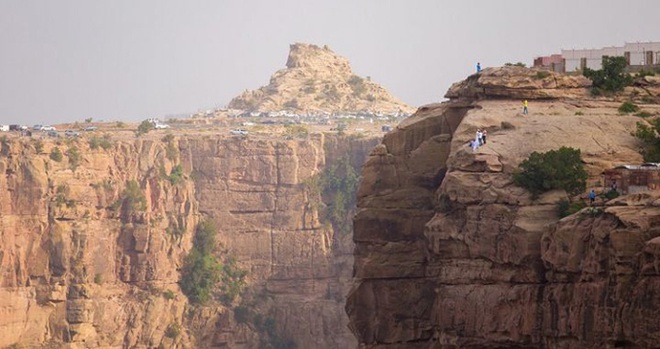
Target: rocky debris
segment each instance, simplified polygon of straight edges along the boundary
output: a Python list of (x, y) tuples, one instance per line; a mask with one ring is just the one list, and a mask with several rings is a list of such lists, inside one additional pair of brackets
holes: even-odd
[(512, 99), (552, 99), (583, 98), (588, 96), (591, 81), (582, 75), (567, 75), (544, 70), (513, 66), (485, 68), (479, 73), (471, 75), (465, 80), (453, 84), (444, 96), (450, 99), (466, 98), (471, 99), (495, 99), (499, 98)]
[(297, 43), (291, 45), (285, 69), (279, 70), (272, 76), (268, 85), (252, 91), (246, 91), (229, 103), (228, 108), (265, 112), (289, 111), (295, 113), (355, 113), (360, 112), (383, 113), (392, 115), (413, 113), (414, 109), (390, 95), (383, 87), (373, 82), (368, 78), (363, 78), (354, 74), (347, 59), (336, 54), (326, 46), (322, 47), (308, 44)]
[[(595, 209), (588, 208), (572, 216), (559, 220), (557, 202), (568, 197), (563, 191), (548, 192), (535, 200), (523, 189), (512, 184), (511, 175), (517, 165), (533, 151), (543, 152), (563, 146), (580, 148), (590, 177), (588, 187), (599, 186), (602, 170), (621, 164), (642, 162), (637, 142), (629, 133), (640, 118), (617, 114), (618, 102), (583, 98), (588, 83), (577, 77), (554, 77), (546, 82), (534, 79), (532, 69), (510, 67), (487, 70), (453, 86), (448, 94), (452, 101), (423, 107), (383, 139), (383, 143), (374, 149), (364, 166), (359, 190), (358, 210), (354, 223), (356, 285), (346, 301), (351, 327), (361, 346), (372, 348), (584, 348), (660, 346), (657, 310), (660, 304), (657, 282), (660, 208), (657, 193), (622, 197)], [(488, 141), (475, 152), (466, 146), (478, 128), (488, 130)], [(523, 117), (519, 98), (530, 98), (530, 114)]]

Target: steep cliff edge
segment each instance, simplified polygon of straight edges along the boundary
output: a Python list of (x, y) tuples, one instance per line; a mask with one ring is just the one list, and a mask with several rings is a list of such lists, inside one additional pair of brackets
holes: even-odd
[[(567, 196), (562, 192), (550, 192), (533, 201), (526, 191), (511, 184), (511, 173), (528, 154), (568, 146), (580, 149), (590, 177), (589, 187), (600, 181), (600, 172), (616, 164), (641, 162), (637, 142), (630, 134), (639, 118), (617, 114), (618, 102), (588, 97), (589, 80), (520, 68), (492, 68), (453, 86), (448, 93), (449, 102), (426, 106), (385, 137), (366, 162), (358, 192), (358, 212), (354, 221), (356, 287), (350, 292), (346, 306), (351, 328), (363, 348), (556, 348), (655, 347), (660, 345), (657, 310), (660, 305), (657, 228), (660, 211), (656, 206), (657, 195), (611, 201), (602, 212), (584, 211), (559, 220), (556, 201)], [(479, 127), (488, 131), (487, 144), (473, 152), (466, 145)], [(519, 98), (530, 98), (530, 115), (521, 115)], [(658, 105), (648, 104), (643, 107), (655, 113)]]
[[(212, 135), (163, 136), (156, 133), (133, 139), (111, 139), (105, 145), (92, 147), (90, 138), (49, 139), (20, 137), (3, 138), (0, 151), (0, 241), (0, 347), (11, 346), (37, 348), (259, 348), (285, 341), (304, 347), (354, 347), (355, 340), (346, 328), (348, 320), (343, 310), (344, 296), (350, 287), (353, 244), (348, 234), (339, 233), (320, 216), (320, 203), (310, 199), (309, 180), (345, 157), (358, 167), (379, 139), (319, 134), (287, 140), (276, 137), (247, 138)], [(245, 302), (226, 305), (218, 301), (202, 307), (192, 307), (179, 288), (184, 257), (190, 250), (195, 226), (203, 217), (214, 220), (218, 229), (218, 254), (223, 259), (235, 257), (240, 268), (248, 271)], [(241, 319), (239, 307), (248, 312)]]

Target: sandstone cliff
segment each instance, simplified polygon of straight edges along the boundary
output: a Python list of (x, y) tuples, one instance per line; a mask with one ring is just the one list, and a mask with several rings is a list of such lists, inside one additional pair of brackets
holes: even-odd
[(392, 115), (400, 113), (410, 114), (414, 109), (390, 95), (384, 88), (367, 78), (362, 78), (354, 74), (347, 59), (337, 55), (327, 47), (319, 47), (315, 45), (298, 43), (291, 45), (285, 69), (279, 70), (272, 76), (268, 85), (253, 91), (247, 91), (232, 100), (228, 106), (233, 109), (241, 109), (253, 111), (279, 111), (286, 110), (299, 113), (338, 112), (359, 112), (386, 113)]
[[(559, 220), (556, 201), (567, 196), (562, 192), (550, 192), (533, 201), (528, 192), (512, 184), (511, 173), (532, 151), (545, 151), (565, 146), (580, 148), (590, 176), (589, 187), (599, 184), (602, 170), (622, 163), (641, 163), (637, 141), (630, 135), (640, 117), (617, 114), (618, 101), (588, 97), (589, 80), (520, 68), (491, 68), (451, 87), (447, 95), (451, 101), (424, 107), (389, 134), (372, 153), (364, 167), (358, 193), (358, 212), (354, 221), (356, 287), (351, 291), (346, 306), (351, 328), (364, 348), (604, 348), (609, 347), (648, 348), (660, 346), (660, 322), (656, 313), (660, 306), (658, 235), (658, 194), (625, 197), (608, 203), (602, 210), (584, 211)], [(488, 130), (487, 144), (473, 153), (465, 144), (474, 137), (477, 127)], [(520, 98), (530, 98), (530, 115), (522, 116)], [(642, 108), (656, 114), (659, 106), (647, 103)], [(654, 89), (644, 86), (644, 92), (654, 98)]]
[[(310, 201), (306, 181), (345, 155), (358, 167), (378, 139), (318, 135), (281, 141), (273, 137), (241, 138), (213, 135), (156, 136), (150, 134), (137, 139), (112, 140), (108, 147), (91, 148), (88, 139), (3, 138), (0, 154), (0, 169), (4, 175), (0, 180), (0, 294), (0, 347), (59, 348), (258, 348), (283, 338), (301, 347), (335, 348), (355, 346), (355, 340), (346, 327), (348, 320), (342, 308), (349, 287), (353, 245), (349, 235), (339, 234), (319, 216), (319, 203)], [(261, 322), (238, 320), (234, 313), (239, 303), (226, 306), (218, 302), (202, 307), (191, 307), (178, 286), (183, 258), (191, 248), (193, 231), (202, 217), (213, 219), (218, 227), (218, 257), (236, 257), (239, 266), (248, 272), (248, 285), (241, 306)], [(180, 165), (184, 174), (174, 180), (170, 175)]]

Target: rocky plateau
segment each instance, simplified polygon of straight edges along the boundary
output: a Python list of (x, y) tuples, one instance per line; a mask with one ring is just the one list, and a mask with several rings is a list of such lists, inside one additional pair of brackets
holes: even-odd
[[(604, 191), (601, 172), (620, 164), (641, 164), (640, 143), (631, 134), (642, 118), (616, 111), (623, 100), (631, 100), (652, 115), (658, 115), (658, 80), (652, 77), (641, 79), (623, 93), (612, 97), (592, 97), (589, 92), (590, 81), (580, 76), (563, 75), (516, 67), (488, 68), (450, 87), (446, 102), (424, 106), (387, 135), (368, 157), (358, 190), (358, 209), (354, 223), (356, 285), (349, 295), (346, 307), (352, 330), (363, 348), (660, 348), (660, 218), (660, 192), (651, 192), (624, 196), (560, 219), (556, 202), (568, 195), (562, 191), (551, 191), (534, 200), (527, 191), (512, 184), (512, 175), (521, 161), (534, 151), (543, 152), (565, 146), (579, 149), (589, 174), (588, 187)], [(466, 145), (479, 127), (488, 131), (487, 143), (474, 152)], [(522, 99), (529, 99), (529, 115), (521, 114)]]

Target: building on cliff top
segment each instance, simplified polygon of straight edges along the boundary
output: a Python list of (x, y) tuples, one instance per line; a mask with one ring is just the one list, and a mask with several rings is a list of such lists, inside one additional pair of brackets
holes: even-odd
[(643, 68), (654, 68), (660, 66), (660, 42), (637, 42), (635, 43), (627, 43), (619, 47), (615, 46), (596, 49), (578, 49), (562, 50), (562, 54), (555, 54), (548, 56), (542, 56), (534, 58), (534, 67), (543, 67), (560, 73), (570, 72), (586, 68), (595, 69), (602, 69), (602, 56), (625, 56), (629, 71), (638, 71)]
[(640, 165), (621, 165), (603, 172), (605, 186), (610, 187), (614, 182), (618, 191), (622, 194), (630, 194), (653, 190), (660, 190), (660, 163), (645, 163)]

